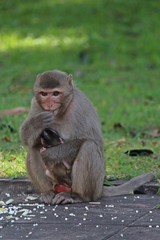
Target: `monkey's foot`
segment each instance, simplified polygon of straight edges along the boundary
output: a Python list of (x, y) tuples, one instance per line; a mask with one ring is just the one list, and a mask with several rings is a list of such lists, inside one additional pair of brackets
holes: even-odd
[(55, 194), (57, 195), (53, 198), (52, 202), (53, 206), (55, 203), (56, 205), (59, 204), (69, 204), (74, 202), (74, 200), (71, 196), (70, 193), (60, 192), (62, 193)]
[(40, 201), (47, 204), (52, 204), (52, 202), (55, 196), (55, 193), (51, 191), (52, 192), (46, 193), (42, 193), (41, 192)]
[(71, 196), (70, 193), (61, 192), (61, 193), (56, 194), (56, 196), (52, 199), (52, 203), (53, 205), (64, 204), (69, 204), (74, 202), (74, 200)]
[(79, 197), (75, 195), (73, 198), (70, 193), (66, 192), (62, 192), (57, 194), (56, 195), (53, 199), (52, 202), (53, 205), (65, 204), (69, 204), (73, 203), (82, 202), (82, 201)]

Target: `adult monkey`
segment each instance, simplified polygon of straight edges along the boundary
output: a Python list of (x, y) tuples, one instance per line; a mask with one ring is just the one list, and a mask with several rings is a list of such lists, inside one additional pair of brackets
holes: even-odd
[[(91, 103), (85, 95), (74, 86), (71, 75), (65, 73), (57, 70), (48, 71), (38, 75), (34, 87), (34, 98), (32, 99), (31, 108), (27, 119), (23, 122), (20, 131), (22, 143), (28, 147), (28, 153), (26, 161), (27, 171), (34, 186), (42, 193), (41, 200), (46, 203), (53, 204), (62, 204), (80, 201), (93, 201), (98, 199), (102, 196), (109, 196), (125, 194), (133, 192), (136, 188), (152, 179), (152, 174), (148, 173), (131, 180), (126, 184), (116, 187), (103, 187), (103, 182), (105, 174), (105, 167), (103, 155), (103, 141), (99, 119)], [(64, 143), (48, 148), (41, 152), (41, 134), (46, 128), (54, 129), (64, 141)], [(70, 182), (65, 190), (65, 182), (63, 191), (57, 191), (57, 185), (63, 185), (63, 179), (60, 181), (56, 174), (60, 173), (62, 169), (66, 171), (66, 176), (70, 178)], [(62, 163), (69, 161), (70, 168), (70, 172), (67, 176), (67, 167)]]

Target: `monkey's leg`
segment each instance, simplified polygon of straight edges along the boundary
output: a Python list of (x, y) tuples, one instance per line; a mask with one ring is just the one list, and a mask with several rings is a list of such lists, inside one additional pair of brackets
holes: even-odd
[(77, 193), (82, 199), (82, 200), (89, 201), (94, 201), (101, 197), (102, 193), (104, 177), (105, 174), (104, 167), (103, 153), (102, 152), (95, 143), (91, 141), (88, 141), (83, 144), (73, 165), (72, 172), (72, 189), (73, 193)]
[[(34, 150), (35, 151), (30, 151), (30, 155), (27, 156), (26, 163), (27, 171), (33, 185), (38, 191), (42, 193), (42, 198), (41, 200), (47, 203), (49, 203), (52, 201), (53, 195), (53, 194), (50, 193), (53, 192), (53, 181), (52, 181), (48, 178), (46, 174), (46, 170), (40, 155), (39, 152)], [(52, 195), (52, 197), (50, 196)], [(49, 196), (51, 197), (48, 197)]]
[(63, 192), (56, 194), (56, 195), (52, 201), (52, 204), (59, 204), (72, 203), (86, 201), (92, 201), (96, 200), (101, 197), (104, 177), (104, 168), (103, 155), (102, 153), (95, 143), (91, 141), (86, 141), (80, 149), (80, 150), (73, 164), (72, 169), (71, 177), (72, 185), (72, 192), (70, 193)]
[[(51, 204), (52, 202), (53, 197), (54, 199), (55, 194), (53, 191), (53, 185), (48, 179), (50, 178), (47, 178), (46, 171), (42, 164), (40, 163), (39, 162), (37, 167), (37, 161), (34, 159), (31, 160), (29, 157), (29, 155), (26, 160), (27, 171), (30, 179), (36, 189), (40, 192), (41, 192), (40, 199), (40, 201), (45, 203), (47, 204)], [(37, 169), (36, 168), (34, 172), (34, 169), (36, 165)], [(41, 177), (40, 175), (41, 172)]]

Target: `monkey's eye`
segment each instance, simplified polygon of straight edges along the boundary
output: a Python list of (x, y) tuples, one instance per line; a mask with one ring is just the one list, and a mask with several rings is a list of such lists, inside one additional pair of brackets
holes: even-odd
[(58, 91), (54, 91), (53, 94), (53, 96), (57, 96), (61, 93)]
[(47, 92), (43, 92), (43, 91), (39, 93), (43, 96), (47, 96), (49, 94)]

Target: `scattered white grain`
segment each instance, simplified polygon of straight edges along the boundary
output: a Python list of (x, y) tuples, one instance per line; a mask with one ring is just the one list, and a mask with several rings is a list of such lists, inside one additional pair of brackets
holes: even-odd
[(42, 216), (41, 219), (46, 219), (48, 217), (46, 216)]
[(34, 227), (39, 225), (37, 224), (39, 223), (37, 223), (33, 224)]
[(121, 220), (122, 224), (124, 221), (125, 220)]
[(23, 212), (22, 215), (23, 216), (27, 216), (28, 213), (32, 213), (31, 212), (29, 209), (23, 209), (18, 212)]
[(109, 207), (114, 208), (114, 205), (112, 204), (110, 205), (109, 206)]
[(123, 237), (124, 236), (121, 232), (120, 236)]
[(43, 204), (36, 204), (38, 210), (41, 206), (43, 209), (45, 205)]
[(85, 208), (88, 212), (89, 209), (88, 206), (85, 206)]
[(156, 228), (159, 228), (160, 226), (158, 225), (156, 225)]
[(97, 205), (101, 204), (101, 202), (89, 202), (89, 204)]
[(104, 216), (101, 214), (98, 216), (102, 218)]
[(112, 217), (111, 220), (113, 220), (117, 219), (117, 217)]
[(136, 214), (137, 213), (140, 211), (136, 210)]
[(151, 211), (149, 211), (149, 213), (154, 213)]
[(10, 194), (9, 193), (5, 193), (6, 196), (9, 197), (10, 197)]
[(135, 199), (140, 199), (140, 196), (134, 196)]
[(68, 210), (68, 207), (65, 207), (65, 210)]
[(153, 221), (153, 219), (150, 219), (150, 221)]
[(96, 228), (99, 228), (99, 225), (96, 225)]
[(83, 221), (86, 221), (86, 218), (83, 218)]
[(77, 216), (75, 214), (71, 213), (68, 215), (73, 216)]
[(149, 228), (152, 228), (152, 225), (149, 225)]
[(65, 221), (68, 221), (68, 218), (65, 218)]
[(115, 206), (111, 204), (112, 205), (105, 205), (105, 207), (113, 208)]

